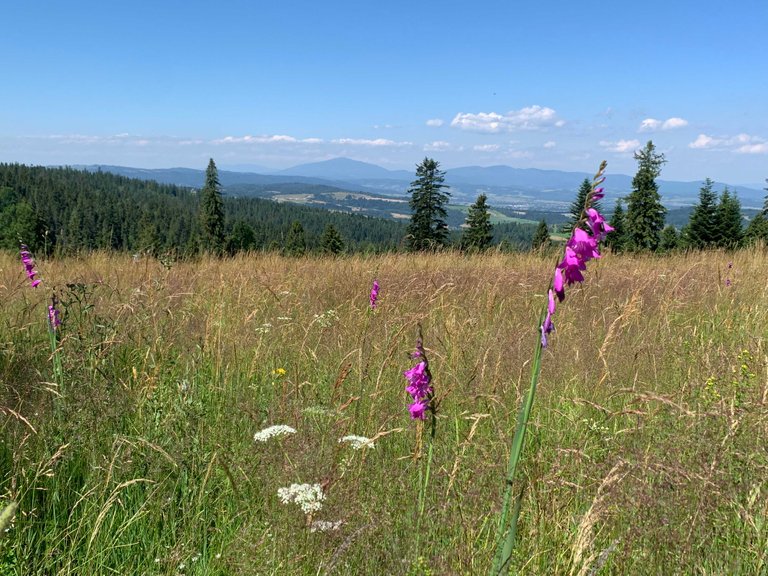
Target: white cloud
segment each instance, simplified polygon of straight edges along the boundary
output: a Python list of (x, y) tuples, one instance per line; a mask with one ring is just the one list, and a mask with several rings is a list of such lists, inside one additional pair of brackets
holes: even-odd
[(550, 108), (535, 105), (501, 114), (495, 112), (463, 113), (458, 113), (451, 122), (452, 127), (470, 131), (494, 133), (505, 132), (510, 132), (518, 130), (539, 130), (554, 126), (559, 127), (564, 126), (565, 122), (557, 118), (556, 111)]
[(486, 152), (495, 152), (499, 150), (501, 146), (494, 144), (487, 144), (485, 145), (477, 145), (473, 146), (473, 151)]
[(661, 126), (662, 122), (656, 119), (651, 118), (647, 118), (642, 121), (639, 130), (640, 132), (653, 131), (657, 130)]
[(716, 147), (721, 141), (705, 134), (699, 134), (695, 141), (691, 142), (688, 146), (693, 149), (707, 149)]
[(544, 148), (549, 149), (556, 147), (556, 142), (554, 141), (548, 141), (543, 144), (543, 146)]
[(744, 154), (768, 154), (768, 143), (763, 142), (763, 143), (748, 144), (740, 147), (735, 150), (737, 153)]
[(426, 125), (432, 127), (439, 127), (443, 125), (444, 124), (444, 120), (437, 118), (433, 119), (429, 119), (426, 121)]
[(688, 121), (682, 118), (676, 117), (671, 117), (664, 121), (652, 118), (647, 118), (642, 121), (638, 131), (641, 132), (650, 132), (660, 130), (670, 130), (684, 127), (688, 125)]
[(287, 135), (262, 135), (258, 136), (246, 135), (241, 137), (229, 136), (212, 140), (211, 143), (216, 145), (237, 144), (296, 144), (300, 143), (311, 144), (323, 143), (323, 139), (315, 138), (300, 139)]
[(433, 141), (433, 142), (426, 144), (423, 148), (424, 151), (445, 151), (454, 149), (454, 147), (451, 143), (444, 141)]
[(412, 146), (413, 142), (399, 142), (387, 139), (380, 138), (378, 139), (364, 139), (343, 138), (330, 141), (335, 144), (359, 146), (372, 147), (399, 147)]
[(623, 139), (615, 142), (609, 141), (600, 141), (599, 144), (607, 150), (613, 152), (622, 154), (632, 152), (640, 147), (640, 143), (637, 139), (629, 140), (625, 140)]
[(768, 143), (764, 138), (743, 133), (732, 136), (712, 136), (704, 134), (699, 134), (696, 140), (688, 144), (688, 147), (694, 149), (727, 151), (729, 150), (741, 154), (759, 154), (768, 153)]

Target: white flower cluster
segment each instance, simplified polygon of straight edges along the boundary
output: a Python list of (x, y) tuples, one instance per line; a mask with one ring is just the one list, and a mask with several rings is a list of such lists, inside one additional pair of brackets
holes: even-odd
[(339, 530), (344, 523), (342, 520), (334, 521), (336, 522), (331, 521), (317, 520), (311, 523), (310, 527), (310, 531), (314, 533), (320, 531), (320, 532), (335, 531)]
[(286, 504), (292, 502), (297, 503), (305, 514), (309, 514), (319, 511), (322, 507), (322, 503), (325, 498), (321, 484), (297, 484), (295, 483), (288, 487), (279, 488), (277, 493), (282, 503)]
[(297, 433), (295, 429), (286, 425), (273, 425), (254, 434), (254, 441), (259, 442), (265, 442), (273, 437)]
[(358, 450), (364, 447), (371, 448), (375, 448), (374, 442), (370, 439), (363, 436), (353, 435), (349, 435), (343, 437), (339, 439), (339, 443), (349, 443), (352, 449)]

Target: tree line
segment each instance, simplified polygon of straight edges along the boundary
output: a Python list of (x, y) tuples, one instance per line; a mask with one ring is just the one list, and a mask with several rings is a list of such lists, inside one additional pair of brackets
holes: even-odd
[[(15, 249), (22, 241), (35, 251), (56, 254), (104, 249), (157, 254), (171, 252), (180, 255), (210, 253), (219, 255), (256, 250), (274, 250), (297, 256), (311, 251), (334, 254), (359, 251), (436, 250), (450, 247), (473, 253), (490, 249), (515, 250), (547, 247), (555, 235), (566, 238), (581, 221), (585, 199), (591, 188), (590, 180), (583, 181), (570, 208), (567, 224), (552, 229), (544, 219), (536, 224), (492, 223), (486, 194), (480, 194), (468, 210), (461, 230), (449, 230), (446, 208), (451, 196), (438, 161), (426, 157), (416, 168), (416, 177), (407, 191), (412, 216), (407, 223), (251, 198), (225, 197), (213, 158), (207, 167), (204, 186), (200, 190), (135, 179), (104, 172), (90, 172), (66, 168), (31, 167), (19, 164), (0, 164), (0, 248)], [(677, 249), (734, 248), (758, 238), (768, 241), (768, 196), (762, 211), (743, 229), (740, 200), (726, 188), (718, 195), (711, 180), (705, 180), (688, 223), (680, 229), (665, 225), (665, 211), (656, 181), (666, 160), (650, 141), (634, 155), (639, 167), (632, 181), (632, 193), (617, 202), (609, 222), (615, 230), (606, 241), (614, 251), (667, 251)]]
[[(395, 251), (406, 249), (407, 223), (255, 198), (229, 197), (223, 194), (215, 164), (211, 159), (206, 172), (205, 184), (200, 190), (125, 177), (106, 172), (91, 172), (69, 168), (52, 168), (0, 163), (0, 248), (16, 250), (23, 241), (34, 251), (49, 254), (68, 254), (94, 250), (113, 250), (156, 255), (171, 252), (179, 256), (202, 253), (233, 254), (240, 251), (269, 250), (291, 254)], [(532, 231), (525, 225), (510, 224), (494, 228), (494, 243), (514, 249), (524, 248), (529, 242)], [(459, 234), (452, 229), (447, 236), (450, 243), (459, 242)]]

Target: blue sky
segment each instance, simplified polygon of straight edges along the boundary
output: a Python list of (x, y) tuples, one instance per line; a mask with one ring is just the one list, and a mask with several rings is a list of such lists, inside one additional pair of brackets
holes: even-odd
[(343, 156), (394, 168), (412, 169), (425, 155), (439, 160), (443, 167), (496, 164), (593, 172), (604, 158), (610, 171), (632, 174), (637, 166), (631, 153), (651, 139), (668, 160), (662, 178), (759, 184), (768, 176), (768, 4), (765, 0), (608, 2), (600, 1), (400, 1), (216, 1), (45, 2), (0, 0), (4, 24), (0, 52), (4, 80), (0, 108), (0, 161), (33, 164), (115, 164), (149, 168), (183, 166), (203, 169), (211, 156), (221, 167), (250, 165), (278, 168)]

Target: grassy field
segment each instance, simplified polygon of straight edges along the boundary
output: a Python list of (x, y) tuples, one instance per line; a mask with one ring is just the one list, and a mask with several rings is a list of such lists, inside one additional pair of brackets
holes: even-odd
[[(103, 254), (76, 259), (37, 262), (44, 283), (31, 289), (16, 254), (0, 254), (0, 503), (19, 502), (16, 518), (0, 543), (0, 574), (37, 575), (307, 574), (486, 574), (492, 561), (508, 451), (519, 402), (524, 391), (555, 256), (496, 254), (471, 258), (454, 254), (296, 259), (262, 255), (163, 266), (155, 260)], [(764, 250), (658, 257), (608, 256), (590, 265), (584, 285), (571, 288), (557, 312), (555, 332), (546, 351), (522, 466), (525, 488), (514, 567), (520, 574), (766, 574), (768, 567), (768, 289)], [(404, 373), (421, 326), (440, 407), (422, 520), (417, 500), (425, 477), (427, 431), (408, 417)], [(319, 484), (324, 495), (321, 509), (305, 514), (296, 502), (283, 502), (277, 492), (293, 483)], [(46, 319), (49, 297), (56, 290), (64, 315), (57, 352), (62, 371), (55, 372)], [(290, 425), (296, 432), (256, 442), (254, 434), (272, 425)], [(368, 295), (374, 278), (382, 285), (377, 311), (369, 310)], [(362, 435), (374, 441), (357, 449), (340, 437)]]

